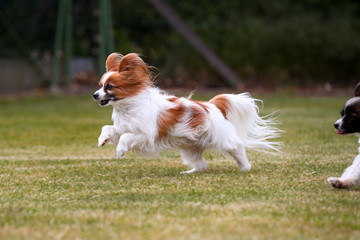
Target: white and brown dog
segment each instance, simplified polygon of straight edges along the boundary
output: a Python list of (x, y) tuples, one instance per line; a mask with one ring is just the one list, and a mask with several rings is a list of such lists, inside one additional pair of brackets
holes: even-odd
[[(341, 118), (334, 123), (334, 127), (337, 129), (337, 133), (341, 135), (354, 134), (360, 137), (360, 87), (360, 83), (358, 83), (355, 89), (355, 96), (347, 101), (344, 106), (341, 112)], [(359, 153), (354, 160), (351, 166), (346, 169), (342, 175), (338, 178), (332, 177), (328, 178), (328, 182), (335, 188), (354, 188), (360, 186), (360, 146), (358, 149)], [(360, 143), (360, 138), (359, 139), (359, 145)]]
[(116, 157), (120, 158), (128, 151), (133, 150), (148, 153), (155, 153), (163, 150), (176, 148), (180, 149), (184, 164), (189, 165), (192, 169), (182, 173), (191, 173), (205, 171), (208, 165), (202, 155), (204, 149), (213, 149), (230, 154), (235, 159), (241, 170), (250, 170), (251, 166), (247, 158), (245, 148), (263, 151), (272, 150), (278, 150), (279, 143), (270, 140), (279, 136), (279, 131), (275, 126), (272, 118), (263, 118), (258, 115), (258, 107), (256, 103), (262, 101), (252, 98), (248, 93), (236, 94), (223, 94), (216, 96), (208, 102), (196, 101), (186, 98), (180, 98), (166, 94), (153, 85), (150, 69), (137, 54), (131, 53), (124, 56), (118, 53), (112, 53), (106, 60), (106, 72), (99, 81), (100, 89), (95, 92), (93, 96), (95, 100), (99, 100), (101, 106), (113, 105), (112, 119), (115, 125), (106, 125), (102, 127), (102, 131), (98, 140), (98, 145), (102, 146), (107, 143), (112, 143), (116, 145)]

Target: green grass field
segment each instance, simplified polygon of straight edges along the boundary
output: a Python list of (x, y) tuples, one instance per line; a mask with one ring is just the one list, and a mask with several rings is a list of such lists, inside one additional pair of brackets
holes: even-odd
[[(357, 154), (357, 139), (353, 136), (337, 136), (333, 128), (333, 123), (338, 116), (346, 97), (295, 97), (283, 96), (265, 97), (262, 115), (277, 110), (279, 114), (280, 128), (285, 131), (282, 138), (284, 145), (282, 154), (277, 155), (249, 152), (248, 156), (253, 167), (250, 172), (240, 172), (235, 162), (231, 158), (210, 151), (205, 153), (209, 166), (205, 173), (186, 175), (178, 174), (187, 169), (181, 162), (178, 151), (163, 152), (159, 157), (147, 157), (128, 152), (121, 161), (115, 159), (115, 146), (97, 147), (97, 139), (102, 125), (111, 124), (111, 107), (101, 108), (89, 96), (30, 97), (13, 100), (0, 100), (0, 239), (302, 239), (360, 239), (360, 190), (335, 190), (325, 180), (331, 176), (339, 176)], [(194, 96), (198, 99), (207, 99), (211, 96)]]

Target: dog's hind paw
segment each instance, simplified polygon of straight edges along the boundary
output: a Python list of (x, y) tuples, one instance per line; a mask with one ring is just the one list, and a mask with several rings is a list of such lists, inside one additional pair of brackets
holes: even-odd
[(248, 163), (248, 164), (240, 166), (240, 170), (244, 172), (252, 170), (251, 169), (251, 164)]
[(193, 169), (186, 171), (180, 172), (180, 174), (190, 174), (199, 172), (203, 172), (207, 169), (201, 169), (193, 168)]

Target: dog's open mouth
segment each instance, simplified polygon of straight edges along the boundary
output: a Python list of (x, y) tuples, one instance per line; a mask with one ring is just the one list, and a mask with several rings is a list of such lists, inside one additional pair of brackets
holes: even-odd
[(100, 101), (100, 105), (103, 106), (107, 105), (109, 103), (110, 99), (105, 99), (107, 100), (102, 100)]
[(344, 134), (344, 131), (340, 130), (339, 131), (338, 129), (337, 134), (342, 135)]

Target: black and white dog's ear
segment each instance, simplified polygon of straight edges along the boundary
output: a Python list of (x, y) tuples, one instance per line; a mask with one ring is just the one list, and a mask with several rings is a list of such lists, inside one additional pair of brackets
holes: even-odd
[(356, 97), (360, 96), (360, 82), (356, 85), (355, 90), (355, 97)]

